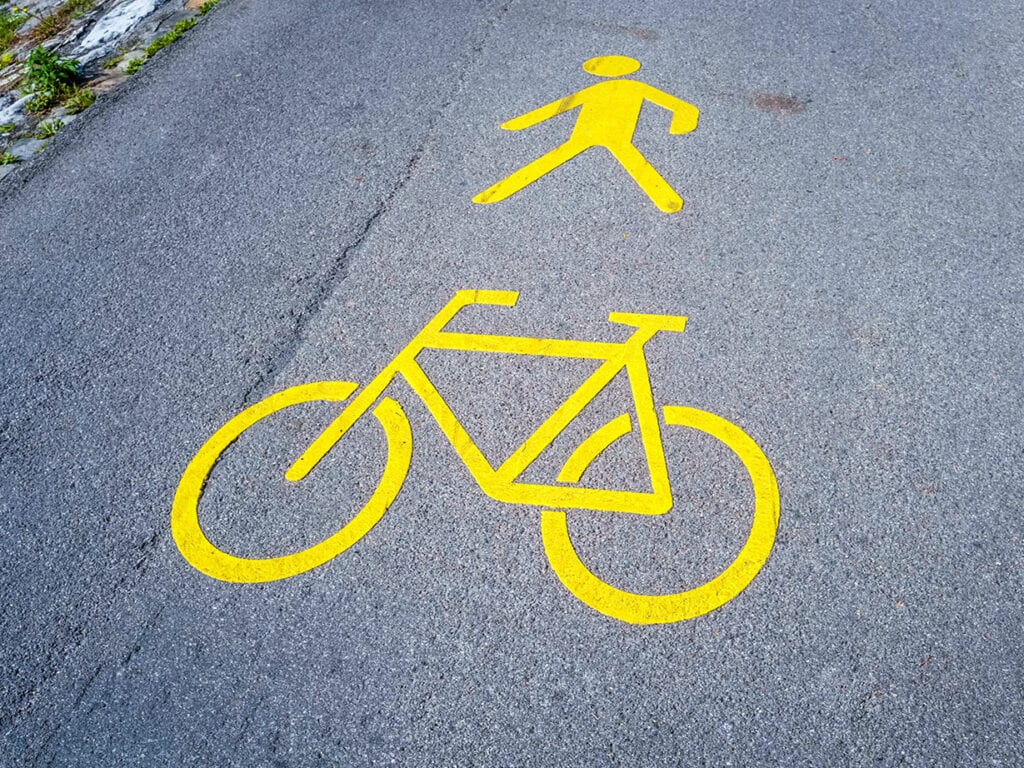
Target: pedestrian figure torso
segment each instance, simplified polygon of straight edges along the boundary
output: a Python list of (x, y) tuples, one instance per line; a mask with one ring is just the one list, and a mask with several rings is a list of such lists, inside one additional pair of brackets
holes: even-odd
[(574, 108), (578, 104), (580, 109), (570, 141), (584, 142), (592, 146), (617, 146), (631, 144), (644, 100), (644, 84), (629, 80), (616, 80), (597, 83), (571, 97)]

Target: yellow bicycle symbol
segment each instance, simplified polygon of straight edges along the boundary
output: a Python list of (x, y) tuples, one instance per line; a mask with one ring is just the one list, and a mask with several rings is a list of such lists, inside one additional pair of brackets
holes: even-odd
[[(569, 538), (566, 509), (578, 509), (652, 515), (667, 514), (673, 504), (658, 409), (654, 403), (644, 347), (660, 331), (683, 332), (687, 317), (611, 312), (608, 320), (635, 328), (634, 333), (622, 343), (448, 332), (444, 329), (462, 308), (476, 304), (515, 306), (517, 291), (463, 290), (458, 293), (371, 382), (359, 392), (284, 474), (293, 483), (304, 479), (355, 423), (371, 409), (387, 436), (388, 456), (382, 479), (365, 506), (342, 528), (324, 541), (296, 553), (261, 559), (239, 558), (211, 544), (200, 525), (198, 507), (205, 483), (218, 458), (248, 427), (289, 406), (315, 401), (344, 402), (358, 390), (356, 382), (326, 381), (290, 387), (250, 406), (226, 423), (201, 447), (184, 472), (173, 502), (172, 531), (179, 550), (195, 568), (222, 581), (252, 583), (289, 578), (326, 563), (356, 543), (379, 521), (395, 499), (407, 475), (412, 453), (412, 432), (401, 404), (382, 394), (399, 375), (422, 400), (482, 490), (497, 501), (540, 506), (544, 549), (557, 576), (577, 598), (604, 614), (631, 623), (652, 624), (680, 621), (709, 613), (738, 595), (753, 580), (768, 558), (777, 532), (780, 503), (777, 482), (769, 461), (754, 440), (734, 424), (708, 411), (668, 405), (660, 409), (666, 426), (684, 426), (709, 434), (726, 444), (743, 462), (753, 484), (754, 507), (752, 529), (737, 558), (719, 576), (696, 588), (669, 595), (636, 594), (615, 588), (595, 576), (580, 559)], [(427, 349), (597, 360), (603, 362), (501, 465), (494, 469), (416, 360)], [(591, 488), (579, 483), (587, 467), (610, 445), (634, 429), (629, 410), (593, 432), (570, 454), (553, 485), (520, 481), (527, 469), (600, 392), (624, 369), (630, 382), (638, 431), (650, 474), (651, 492)]]

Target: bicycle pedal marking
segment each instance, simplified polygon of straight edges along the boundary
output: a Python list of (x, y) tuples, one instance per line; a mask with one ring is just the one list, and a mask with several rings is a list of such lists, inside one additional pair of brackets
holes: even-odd
[[(172, 505), (171, 526), (176, 545), (190, 565), (212, 577), (228, 582), (255, 583), (288, 578), (316, 568), (353, 546), (374, 527), (396, 498), (408, 474), (413, 448), (412, 429), (401, 405), (384, 392), (400, 376), (425, 405), (482, 490), (496, 500), (540, 507), (542, 540), (553, 569), (568, 590), (586, 604), (615, 619), (638, 624), (671, 623), (706, 614), (739, 595), (763, 567), (774, 544), (780, 509), (778, 485), (769, 461), (755, 441), (733, 423), (707, 411), (669, 404), (660, 409), (667, 427), (683, 426), (708, 434), (728, 446), (741, 460), (751, 479), (754, 497), (753, 521), (749, 537), (734, 562), (707, 584), (683, 592), (665, 595), (645, 595), (620, 590), (595, 576), (579, 557), (569, 537), (566, 509), (642, 514), (664, 514), (672, 507), (673, 497), (666, 461), (658, 406), (654, 402), (644, 345), (662, 331), (683, 331), (686, 317), (631, 313), (611, 313), (609, 319), (636, 329), (623, 343), (449, 332), (443, 329), (466, 306), (478, 304), (512, 307), (518, 298), (518, 292), (460, 290), (384, 369), (362, 388), (352, 382), (324, 381), (290, 387), (246, 408), (215, 432), (193, 457), (182, 476)], [(208, 539), (199, 520), (199, 504), (207, 479), (220, 456), (250, 427), (290, 407), (316, 401), (339, 403), (340, 412), (284, 474), (291, 483), (303, 480), (359, 419), (371, 413), (386, 433), (387, 457), (381, 481), (363, 508), (337, 532), (305, 550), (271, 558), (242, 558), (221, 550)], [(418, 354), (428, 349), (603, 361), (499, 467), (493, 467), (417, 361)], [(553, 483), (527, 483), (520, 478), (611, 381), (625, 370), (633, 399), (633, 411), (620, 414), (593, 432), (575, 448)], [(594, 488), (579, 484), (586, 471), (616, 440), (636, 432), (651, 476), (651, 492)]]

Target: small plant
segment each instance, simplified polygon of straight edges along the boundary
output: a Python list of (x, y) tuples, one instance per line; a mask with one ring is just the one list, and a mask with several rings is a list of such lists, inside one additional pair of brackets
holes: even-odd
[(85, 110), (95, 102), (96, 98), (94, 92), (88, 88), (76, 90), (65, 102), (65, 107), (69, 115), (77, 114)]
[(27, 7), (21, 7), (14, 5), (16, 6), (11, 6), (10, 12), (23, 15), (26, 18), (30, 17), (38, 19), (42, 18), (35, 13)]
[(204, 16), (218, 4), (221, 0), (206, 0), (200, 7), (198, 10), (199, 16)]
[(78, 64), (77, 60), (69, 58), (60, 59), (55, 51), (48, 51), (42, 46), (38, 46), (29, 55), (26, 61), (24, 80), (28, 92), (40, 94), (48, 93), (58, 97), (71, 91), (77, 78), (78, 72)]
[(39, 25), (32, 30), (31, 37), (36, 42), (41, 42), (60, 32), (68, 26), (73, 18), (79, 18), (93, 8), (96, 0), (67, 0), (47, 16), (41, 19)]
[(118, 66), (118, 64), (125, 58), (126, 52), (123, 51), (104, 62), (103, 67), (106, 69), (112, 69)]
[(42, 113), (59, 102), (61, 98), (73, 91), (78, 72), (78, 62), (74, 59), (62, 59), (53, 51), (48, 51), (42, 46), (38, 46), (29, 55), (26, 61), (24, 80), (26, 92), (35, 95), (26, 105), (25, 111), (34, 114)]
[(45, 149), (49, 142), (46, 141), (34, 149), (33, 153), (34, 155), (38, 155)]
[(55, 136), (65, 125), (63, 121), (55, 118), (44, 122), (39, 125), (37, 129), (36, 138), (41, 139), (49, 139)]
[(0, 135), (7, 136), (11, 135), (15, 132), (16, 128), (16, 124), (12, 122), (7, 122), (9, 123), (0, 124)]
[(130, 76), (138, 72), (146, 62), (148, 57), (146, 56), (142, 56), (133, 59), (125, 66), (125, 73)]
[(59, 102), (59, 95), (54, 92), (40, 92), (27, 102), (24, 108), (27, 113), (32, 114), (42, 114), (54, 106)]
[(29, 13), (15, 6), (8, 11), (0, 12), (0, 48), (6, 48), (12, 43), (16, 35), (17, 30), (29, 17)]
[(9, 165), (14, 164), (20, 162), (20, 158), (9, 151), (5, 151), (0, 157), (0, 165)]
[(65, 5), (72, 14), (73, 18), (81, 18), (93, 8), (96, 4), (96, 0), (69, 0)]
[(146, 56), (152, 56), (159, 51), (177, 40), (187, 31), (193, 27), (199, 22), (194, 18), (187, 18), (178, 22), (171, 31), (152, 41), (145, 49)]
[(0, 69), (5, 68), (15, 62), (15, 56), (13, 52), (8, 51), (0, 55)]

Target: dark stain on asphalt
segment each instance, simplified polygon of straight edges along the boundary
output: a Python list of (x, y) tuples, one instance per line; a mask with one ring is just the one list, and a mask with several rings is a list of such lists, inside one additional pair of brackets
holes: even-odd
[(609, 23), (596, 23), (587, 25), (594, 29), (609, 34), (616, 34), (621, 35), (642, 41), (653, 41), (659, 39), (660, 36), (658, 32), (652, 29), (636, 25), (625, 25)]
[(757, 92), (751, 98), (751, 104), (756, 108), (763, 111), (776, 114), (789, 115), (798, 114), (804, 112), (808, 103), (795, 97), (783, 94), (771, 92)]
[(621, 31), (628, 36), (638, 40), (649, 41), (657, 40), (660, 36), (657, 32), (651, 29), (639, 26), (625, 26)]

